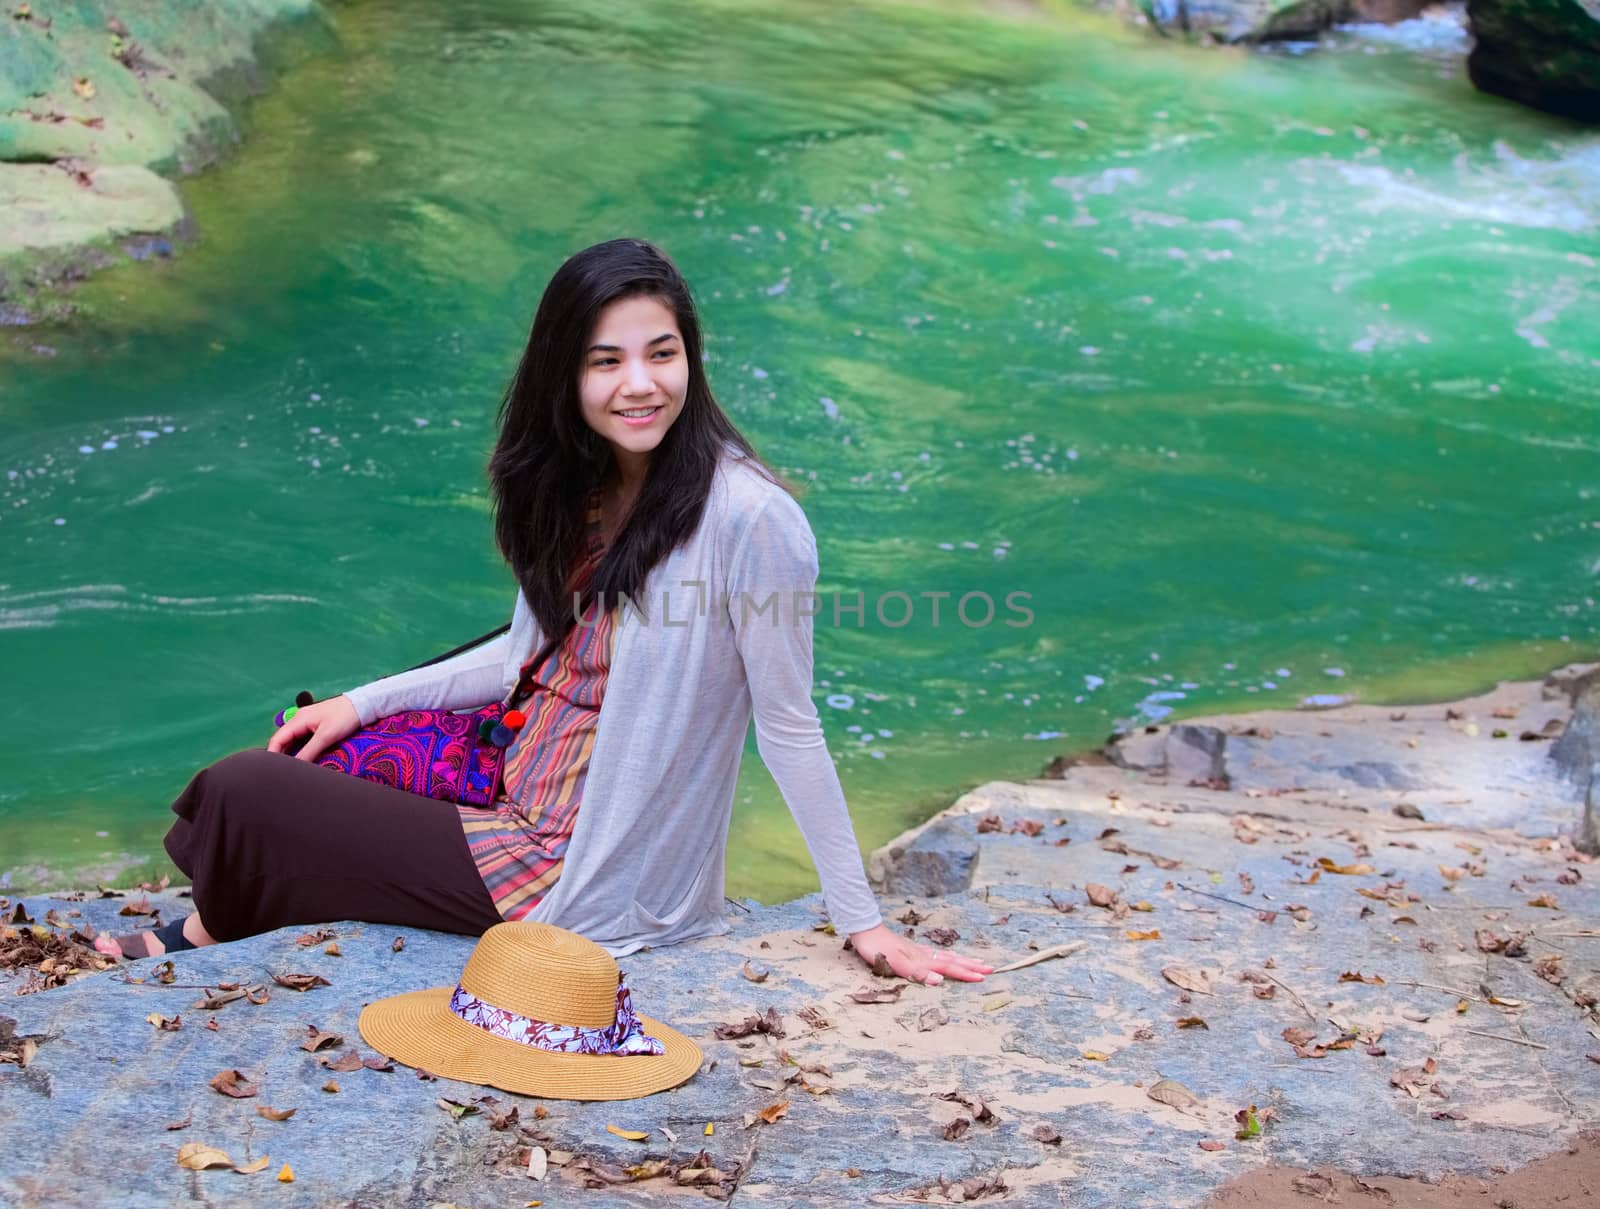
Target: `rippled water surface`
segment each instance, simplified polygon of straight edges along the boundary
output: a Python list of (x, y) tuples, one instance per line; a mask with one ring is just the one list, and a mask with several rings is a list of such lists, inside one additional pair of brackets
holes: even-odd
[[(502, 620), (512, 589), (491, 545), (483, 472), (496, 400), (545, 280), (566, 252), (626, 232), (657, 239), (680, 261), (701, 296), (714, 388), (759, 449), (807, 485), (826, 591), (866, 595), (865, 621), (823, 614), (816, 695), (864, 844), (873, 845), (985, 778), (1032, 775), (1054, 753), (1093, 744), (1121, 721), (1317, 697), (1438, 697), (1596, 653), (1600, 558), (1600, 137), (1473, 93), (1447, 36), (1406, 42), (1352, 35), (1312, 55), (1194, 51), (1089, 15), (1016, 16), (946, 6), (472, 2), (339, 5), (340, 51), (302, 62), (251, 110), (251, 138), (228, 163), (187, 187), (204, 240), (176, 260), (98, 277), (81, 294), (94, 316), (71, 333), (33, 333), (0, 363), (0, 653), (9, 705), (0, 743), (0, 860), (13, 886), (88, 879), (126, 853), (155, 859), (170, 800), (198, 764), (266, 737), (268, 716), (303, 686), (324, 695), (428, 656)], [(810, 871), (770, 780), (749, 759), (731, 846), (730, 888), (776, 898), (810, 885)], [(954, 604), (971, 592), (997, 601), (992, 623), (963, 625)], [(873, 603), (895, 591), (910, 597), (911, 623), (880, 622)], [(1003, 604), (1027, 592), (1030, 625)]]

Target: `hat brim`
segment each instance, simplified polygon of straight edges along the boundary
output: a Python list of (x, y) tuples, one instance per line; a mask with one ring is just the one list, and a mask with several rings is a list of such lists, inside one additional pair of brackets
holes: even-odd
[(659, 1055), (597, 1055), (554, 1053), (501, 1038), (460, 1019), (448, 1007), (453, 988), (431, 988), (390, 997), (367, 1005), (357, 1023), (362, 1038), (376, 1050), (404, 1064), (447, 1078), (537, 1097), (585, 1101), (625, 1100), (646, 1096), (682, 1083), (697, 1071), (703, 1058), (699, 1047), (687, 1037), (658, 1020), (639, 1014), (646, 1034), (662, 1042), (666, 1052)]

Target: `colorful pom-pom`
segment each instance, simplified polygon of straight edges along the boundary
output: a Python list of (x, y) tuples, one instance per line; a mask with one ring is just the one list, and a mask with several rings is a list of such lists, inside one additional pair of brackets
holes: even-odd
[(295, 696), (295, 706), (299, 708), (304, 708), (315, 703), (315, 698), (308, 690), (302, 690)]
[(478, 729), (478, 737), (481, 742), (491, 742), (491, 735), (497, 724), (493, 719), (483, 719), (480, 723)]
[(525, 713), (519, 710), (511, 710), (505, 714), (501, 721), (502, 725), (513, 731), (519, 731), (526, 723), (527, 719)]
[(282, 715), (285, 723), (293, 719), (299, 711), (300, 706), (291, 706), (284, 710)]
[(275, 728), (280, 728), (285, 725), (286, 720), (285, 711), (280, 710), (274, 717), (273, 722)]
[(489, 742), (494, 746), (500, 748), (506, 748), (512, 743), (515, 737), (515, 733), (504, 725), (496, 725), (490, 733)]

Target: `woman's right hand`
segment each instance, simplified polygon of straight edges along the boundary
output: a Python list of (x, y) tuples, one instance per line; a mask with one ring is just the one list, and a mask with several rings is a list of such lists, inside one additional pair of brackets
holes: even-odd
[(267, 744), (268, 751), (283, 752), (304, 738), (304, 744), (294, 757), (309, 763), (359, 730), (361, 722), (355, 707), (348, 697), (341, 695), (300, 709), (283, 726), (277, 729)]

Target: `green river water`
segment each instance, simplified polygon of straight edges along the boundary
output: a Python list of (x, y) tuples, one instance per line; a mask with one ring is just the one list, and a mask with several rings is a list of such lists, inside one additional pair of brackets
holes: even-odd
[[(513, 589), (492, 547), (483, 472), (494, 408), (545, 280), (565, 253), (622, 233), (659, 240), (680, 262), (701, 298), (714, 389), (766, 457), (806, 484), (826, 592), (866, 593), (866, 624), (825, 612), (817, 636), (817, 699), (864, 847), (874, 846), (984, 779), (1033, 775), (1051, 755), (1092, 745), (1127, 720), (1352, 695), (1368, 701), (1445, 697), (1600, 650), (1600, 271), (1600, 136), (1472, 92), (1447, 31), (1435, 50), (1352, 36), (1314, 55), (1188, 49), (1094, 14), (1017, 15), (943, 6), (684, 0), (413, 3), (339, 5), (338, 48), (304, 57), (249, 109), (249, 138), (222, 166), (185, 184), (203, 238), (174, 261), (117, 269), (79, 291), (89, 315), (71, 330), (24, 333), (0, 359), (0, 658), (7, 708), (0, 749), (0, 883), (15, 890), (155, 870), (170, 801), (196, 766), (267, 737), (269, 716), (303, 686), (322, 696), (424, 658), (503, 620)], [(749, 758), (730, 844), (729, 890), (775, 900), (815, 884), (771, 778)], [(1031, 625), (961, 625), (955, 597), (1030, 592)], [(910, 625), (882, 625), (872, 602), (897, 590), (913, 598)], [(925, 592), (951, 592), (935, 627)]]

